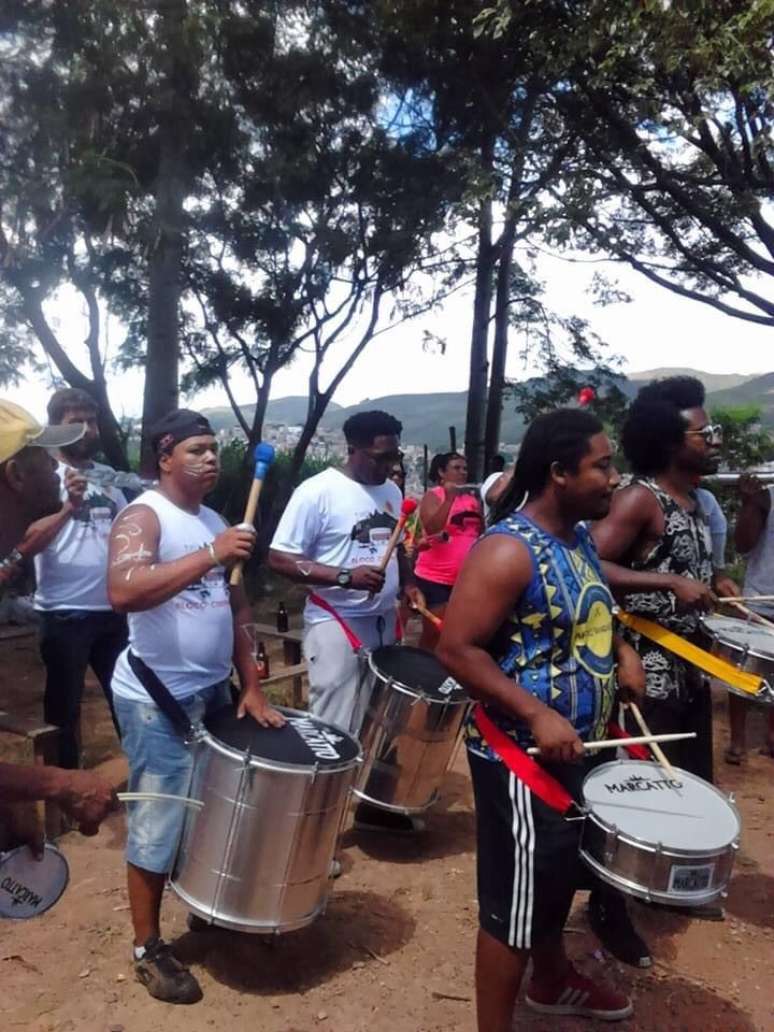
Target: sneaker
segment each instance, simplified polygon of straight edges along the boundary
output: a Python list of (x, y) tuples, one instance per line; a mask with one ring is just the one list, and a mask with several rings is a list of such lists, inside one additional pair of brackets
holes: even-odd
[(566, 979), (558, 988), (547, 991), (542, 989), (533, 981), (527, 990), (526, 1003), (532, 1010), (543, 1014), (579, 1016), (611, 1021), (623, 1020), (633, 1013), (632, 1003), (627, 997), (605, 986), (598, 985), (572, 968)]
[(342, 867), (341, 862), (335, 858), (331, 861), (331, 865), (329, 871), (329, 879), (337, 879), (341, 876), (342, 872)]
[(162, 1001), (177, 1004), (189, 1004), (198, 1002), (203, 996), (199, 983), (190, 972), (173, 954), (170, 946), (158, 937), (154, 937), (145, 942), (145, 951), (142, 957), (133, 961), (137, 980), (145, 986), (151, 996)]
[(638, 968), (649, 968), (652, 964), (652, 958), (648, 947), (631, 922), (625, 899), (619, 892), (592, 892), (589, 899), (588, 917), (591, 928), (606, 950), (619, 961)]
[(359, 831), (365, 831), (391, 834), (396, 835), (413, 835), (423, 832), (426, 826), (422, 819), (381, 809), (368, 803), (361, 802), (356, 809), (354, 821), (354, 828)]

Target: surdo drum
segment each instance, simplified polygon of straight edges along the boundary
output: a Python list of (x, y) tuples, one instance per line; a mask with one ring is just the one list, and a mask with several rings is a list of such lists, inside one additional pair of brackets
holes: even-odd
[(202, 809), (187, 811), (170, 885), (196, 915), (219, 926), (246, 932), (279, 933), (309, 925), (325, 907), (335, 846), (361, 754), (358, 741), (346, 733), (307, 714), (278, 706), (288, 722), (281, 728), (262, 728), (250, 715), (238, 720), (232, 707), (223, 707), (205, 720), (206, 733), (197, 744), (189, 796), (205, 803)]
[(370, 697), (360, 737), (365, 759), (355, 792), (359, 798), (389, 811), (408, 814), (424, 811), (434, 802), (452, 755), (469, 700), (463, 689), (448, 673), (433, 655), (416, 647), (393, 645), (376, 649), (363, 660), (361, 689)]
[(770, 630), (763, 625), (741, 619), (717, 615), (709, 615), (702, 618), (702, 629), (711, 642), (709, 651), (729, 662), (739, 669), (762, 677), (768, 684), (755, 696), (726, 683), (727, 690), (750, 701), (774, 705), (774, 693), (771, 686), (774, 682), (774, 630)]
[(626, 893), (650, 901), (683, 906), (708, 904), (723, 895), (730, 878), (741, 829), (739, 814), (732, 802), (706, 781), (676, 767), (674, 780), (659, 764), (646, 761), (621, 760), (597, 766), (584, 780), (583, 793), (587, 813), (581, 832), (580, 856), (603, 881)]
[(69, 867), (63, 854), (52, 843), (45, 843), (41, 860), (35, 857), (27, 845), (0, 854), (0, 917), (15, 919), (28, 919), (42, 914), (55, 904), (64, 892), (69, 880)]

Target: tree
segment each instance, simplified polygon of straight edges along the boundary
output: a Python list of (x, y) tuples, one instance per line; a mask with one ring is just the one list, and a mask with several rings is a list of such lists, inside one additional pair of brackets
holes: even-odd
[[(307, 417), (289, 466), (291, 487), (299, 473), (310, 442), (336, 389), (371, 341), (391, 327), (433, 304), (454, 283), (441, 283), (427, 295), (410, 281), (413, 273), (433, 268), (433, 235), (443, 228), (449, 197), (459, 193), (453, 167), (418, 127), (397, 130), (381, 107), (383, 98), (372, 54), (335, 28), (324, 5), (311, 15), (300, 14), (286, 35), (234, 11), (223, 27), (224, 87), (236, 118), (233, 168), (212, 175), (210, 191), (198, 198), (191, 211), (191, 247), (184, 266), (186, 282), (198, 304), (186, 314), (185, 346), (195, 365), (185, 386), (221, 381), (247, 439), (259, 439), (274, 374), (302, 352), (312, 354)], [(247, 370), (257, 399), (249, 424), (236, 399), (229, 380), (235, 368)]]
[[(558, 109), (575, 128), (581, 140), (571, 174), (550, 195), (565, 207), (565, 220), (548, 236), (557, 244), (608, 255), (631, 266), (657, 284), (737, 318), (764, 325), (774, 325), (774, 300), (770, 287), (774, 266), (774, 228), (767, 206), (774, 190), (772, 120), (772, 28), (774, 17), (770, 0), (685, 0), (679, 4), (653, 0), (625, 5), (609, 0), (539, 5), (558, 19), (554, 36), (543, 37), (547, 53), (559, 53), (564, 74), (556, 79), (552, 92)], [(498, 39), (512, 24), (517, 7), (503, 0), (485, 11), (478, 25)]]

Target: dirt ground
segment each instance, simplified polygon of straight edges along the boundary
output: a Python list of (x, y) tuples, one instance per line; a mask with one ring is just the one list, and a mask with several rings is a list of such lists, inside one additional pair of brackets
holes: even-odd
[[(194, 1007), (173, 1007), (153, 1001), (133, 979), (130, 961), (130, 935), (122, 860), (123, 818), (117, 813), (93, 840), (70, 834), (59, 842), (71, 865), (71, 883), (63, 899), (47, 914), (30, 922), (0, 922), (0, 1028), (39, 1032), (208, 1032), (215, 1027), (233, 1032), (473, 1032), (472, 960), (476, 928), (474, 818), (464, 755), (460, 755), (447, 777), (440, 803), (429, 815), (427, 833), (414, 843), (345, 833), (342, 844), (344, 873), (335, 885), (326, 914), (308, 928), (272, 941), (219, 930), (197, 935), (186, 932), (185, 910), (170, 891), (164, 903), (164, 933), (201, 981), (206, 998)], [(716, 694), (717, 777), (724, 792), (734, 792), (743, 817), (743, 837), (723, 924), (701, 922), (631, 904), (635, 920), (657, 959), (650, 972), (625, 969), (604, 956), (586, 924), (584, 895), (578, 895), (566, 934), (568, 951), (584, 971), (630, 989), (635, 1001), (635, 1018), (616, 1026), (627, 1032), (768, 1032), (774, 1029), (774, 994), (770, 980), (774, 950), (774, 826), (770, 820), (774, 764), (751, 750), (746, 766), (732, 769), (721, 761), (727, 737), (724, 694)], [(4, 707), (19, 712), (40, 713), (42, 680), (33, 638), (0, 642)], [(86, 699), (84, 729), (86, 763), (93, 766), (118, 753), (99, 688), (91, 684)], [(519, 1004), (514, 1029), (547, 1032), (604, 1026), (572, 1019), (552, 1020), (536, 1017)], [(750, 722), (751, 741), (763, 740), (762, 717), (756, 712)], [(11, 740), (0, 735), (0, 755), (11, 755)]]

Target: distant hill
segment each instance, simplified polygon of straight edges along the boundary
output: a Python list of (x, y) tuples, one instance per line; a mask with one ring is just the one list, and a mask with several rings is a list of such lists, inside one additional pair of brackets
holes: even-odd
[(692, 376), (700, 380), (708, 393), (734, 388), (751, 380), (752, 376), (741, 374), (714, 374), (688, 368), (659, 368), (638, 372), (628, 373), (628, 379), (634, 382), (638, 387), (644, 382), (670, 376)]
[[(356, 405), (344, 407), (331, 403), (320, 425), (327, 430), (338, 430), (352, 413), (370, 409), (382, 409), (391, 413), (403, 423), (403, 441), (408, 444), (427, 444), (433, 450), (448, 447), (448, 428), (455, 425), (460, 444), (464, 434), (467, 392), (436, 393), (392, 395), (366, 399)], [(754, 403), (764, 408), (763, 421), (768, 426), (774, 426), (774, 373), (755, 377), (747, 377), (740, 374), (712, 374), (685, 368), (660, 368), (631, 374), (628, 379), (621, 377), (621, 388), (632, 398), (644, 381), (674, 375), (692, 375), (701, 380), (708, 392), (708, 404), (739, 405)], [(268, 407), (267, 422), (291, 426), (303, 423), (306, 415), (307, 398), (299, 396), (271, 400)], [(517, 444), (523, 435), (524, 422), (514, 410), (512, 401), (506, 400), (503, 413), (501, 439), (505, 444)], [(204, 410), (216, 429), (233, 427), (237, 423), (230, 408), (221, 407)], [(244, 411), (248, 420), (252, 418), (255, 406), (245, 406)]]
[(769, 373), (746, 380), (744, 383), (729, 389), (714, 392), (707, 398), (710, 409), (713, 405), (734, 406), (740, 406), (753, 404), (760, 406), (762, 413), (761, 423), (767, 427), (774, 427), (774, 373)]

